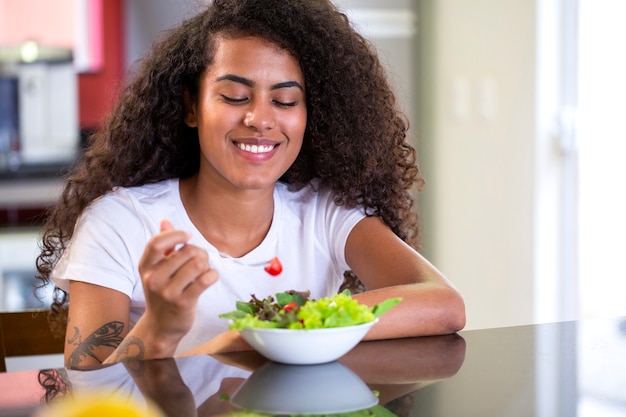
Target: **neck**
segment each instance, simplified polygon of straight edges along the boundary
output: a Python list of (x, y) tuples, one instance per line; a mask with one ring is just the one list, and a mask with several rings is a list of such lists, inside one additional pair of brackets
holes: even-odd
[(198, 176), (180, 180), (180, 193), (183, 204), (190, 219), (206, 240), (222, 252), (234, 257), (240, 257), (257, 247), (263, 240), (267, 234), (271, 225), (274, 211), (273, 188), (257, 190), (226, 190), (219, 187), (209, 187), (201, 185)]

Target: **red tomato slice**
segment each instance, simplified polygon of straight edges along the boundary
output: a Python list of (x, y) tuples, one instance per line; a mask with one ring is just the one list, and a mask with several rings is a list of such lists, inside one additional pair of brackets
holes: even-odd
[(275, 276), (279, 275), (282, 271), (283, 269), (282, 265), (277, 257), (275, 257), (270, 260), (270, 264), (264, 267), (265, 271), (271, 275)]
[(294, 301), (290, 302), (285, 305), (284, 304), (283, 310), (286, 312), (288, 312), (297, 308), (298, 304)]

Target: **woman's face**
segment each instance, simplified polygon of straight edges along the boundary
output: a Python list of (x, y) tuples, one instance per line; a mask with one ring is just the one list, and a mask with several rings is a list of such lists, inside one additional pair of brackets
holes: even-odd
[(199, 177), (243, 189), (260, 189), (271, 187), (282, 176), (295, 160), (301, 148), (307, 119), (304, 78), (298, 61), (286, 51), (267, 41), (256, 37), (246, 37), (235, 39), (218, 39), (214, 63), (201, 75), (197, 100), (189, 105), (185, 121), (190, 127), (197, 127), (202, 154)]

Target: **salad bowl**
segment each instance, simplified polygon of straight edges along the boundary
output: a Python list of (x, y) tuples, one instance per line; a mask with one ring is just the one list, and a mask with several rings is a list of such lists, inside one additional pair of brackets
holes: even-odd
[(243, 338), (247, 342), (262, 355), (275, 362), (292, 365), (303, 365), (322, 364), (337, 360), (360, 342), (376, 322), (381, 315), (400, 302), (401, 298), (391, 298), (371, 307), (359, 303), (347, 290), (329, 297), (311, 300), (309, 291), (301, 292), (291, 290), (261, 299), (253, 295), (249, 302), (236, 302), (236, 310), (219, 315), (231, 321), (229, 328), (238, 330)]
[(304, 365), (321, 364), (334, 361), (347, 353), (358, 344), (377, 321), (377, 320), (357, 325), (329, 328), (307, 329), (265, 328), (244, 328), (239, 331), (242, 337), (256, 350), (266, 358), (275, 362), (293, 365)]

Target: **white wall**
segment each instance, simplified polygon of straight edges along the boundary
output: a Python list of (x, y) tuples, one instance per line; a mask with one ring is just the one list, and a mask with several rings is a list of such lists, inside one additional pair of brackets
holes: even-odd
[[(538, 269), (535, 242), (545, 242), (546, 255), (559, 244), (553, 239), (558, 227), (546, 213), (556, 211), (554, 190), (558, 189), (558, 181), (548, 184), (547, 190), (541, 190), (537, 163), (539, 131), (538, 86), (537, 12), (535, 2), (524, 0), (421, 0), (418, 7), (419, 69), (418, 129), (420, 137), (421, 158), (428, 186), (421, 198), (426, 255), (456, 284), (464, 296), (467, 304), (468, 329), (535, 323), (535, 279), (538, 270), (547, 271), (547, 279), (552, 280), (557, 272), (553, 258)], [(548, 217), (541, 231), (536, 228), (537, 220)], [(548, 207), (536, 210), (544, 201)], [(547, 198), (541, 199), (540, 190)]]

